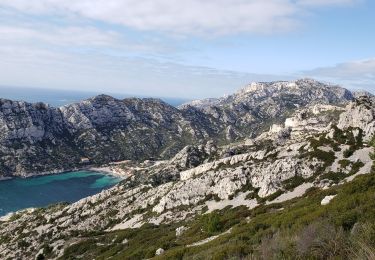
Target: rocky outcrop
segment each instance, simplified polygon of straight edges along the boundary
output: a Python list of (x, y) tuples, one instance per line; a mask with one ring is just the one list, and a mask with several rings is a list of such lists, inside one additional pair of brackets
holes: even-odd
[(357, 127), (362, 129), (364, 138), (365, 141), (369, 141), (375, 133), (375, 97), (363, 96), (347, 106), (346, 111), (340, 115), (340, 119), (338, 125), (338, 127), (342, 129), (346, 129), (350, 127), (355, 128)]
[(208, 142), (206, 146), (202, 145), (196, 146), (189, 145), (184, 148), (178, 153), (177, 153), (171, 161), (171, 163), (176, 165), (181, 169), (193, 168), (201, 164), (205, 161), (205, 159), (212, 155), (216, 150), (216, 146), (211, 142)]
[(353, 91), (352, 93), (354, 97), (358, 99), (364, 97), (368, 97), (373, 98), (374, 96), (374, 95), (367, 91), (363, 90), (359, 90), (357, 91)]

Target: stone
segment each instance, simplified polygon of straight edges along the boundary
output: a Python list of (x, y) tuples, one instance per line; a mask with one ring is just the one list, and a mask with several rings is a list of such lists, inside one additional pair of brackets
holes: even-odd
[(176, 237), (178, 237), (182, 235), (188, 228), (184, 226), (180, 226), (182, 227), (178, 227), (176, 230)]
[(332, 199), (336, 197), (336, 195), (332, 195), (324, 197), (322, 201), (321, 200), (321, 205), (328, 205)]
[(164, 254), (165, 250), (162, 248), (160, 248), (156, 250), (155, 255), (158, 256)]

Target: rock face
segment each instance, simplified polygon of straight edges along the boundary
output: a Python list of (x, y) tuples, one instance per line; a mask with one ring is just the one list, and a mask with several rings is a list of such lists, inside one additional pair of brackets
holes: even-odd
[(202, 125), (184, 115), (184, 111), (179, 110), (159, 100), (151, 99), (132, 99), (118, 100), (111, 97), (102, 95), (79, 103), (58, 108), (54, 108), (42, 103), (33, 104), (4, 100), (0, 100), (0, 175), (25, 175), (50, 171), (70, 169), (81, 166), (81, 158), (89, 158), (91, 163), (99, 164), (126, 159), (146, 159), (152, 157), (168, 157), (174, 154), (188, 143), (194, 143), (218, 131), (211, 125)]
[[(55, 172), (74, 169), (82, 166), (83, 162), (98, 165), (114, 161), (154, 159), (156, 158), (169, 159), (185, 146), (191, 144), (197, 144), (212, 139), (222, 143), (226, 143), (257, 135), (277, 121), (285, 119), (287, 114), (302, 106), (320, 103), (325, 104), (344, 104), (353, 98), (350, 92), (342, 88), (327, 85), (311, 80), (300, 80), (293, 82), (254, 83), (235, 94), (221, 99), (212, 99), (200, 102), (195, 102), (176, 108), (156, 99), (129, 99), (119, 100), (106, 95), (102, 95), (77, 103), (58, 108), (54, 108), (42, 103), (32, 104), (0, 99), (0, 176), (20, 175), (24, 176), (49, 172)], [(200, 162), (203, 151), (191, 151), (190, 161), (180, 162), (193, 166)], [(285, 131), (281, 133), (281, 137), (289, 134)]]
[(345, 113), (341, 114), (339, 122), (338, 127), (342, 129), (346, 129), (350, 127), (358, 127), (363, 130), (364, 138), (368, 142), (375, 132), (375, 98), (370, 96), (363, 96), (355, 101), (357, 102), (350, 103), (347, 108)]

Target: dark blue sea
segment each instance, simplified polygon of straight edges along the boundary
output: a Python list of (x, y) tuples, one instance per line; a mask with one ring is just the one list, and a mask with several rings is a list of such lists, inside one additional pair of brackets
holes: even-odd
[[(74, 103), (101, 94), (106, 94), (114, 97), (120, 99), (132, 97), (144, 98), (150, 96), (136, 96), (124, 94), (114, 93), (105, 93), (82, 91), (60, 90), (56, 90), (37, 88), (28, 88), (14, 87), (0, 86), (0, 98), (11, 99), (11, 100), (20, 101), (20, 100), (29, 102), (33, 103), (38, 102), (44, 102), (56, 107), (59, 107), (68, 104)], [(154, 97), (162, 99), (165, 102), (173, 106), (178, 106), (191, 100), (188, 99), (176, 98)]]
[(28, 178), (15, 178), (8, 180), (4, 180), (0, 181), (0, 216), (6, 215), (7, 213), (31, 207), (43, 207), (60, 202), (75, 202), (85, 197), (93, 195), (118, 183), (120, 179), (116, 177), (96, 172), (84, 171), (80, 171), (78, 172), (74, 172)]

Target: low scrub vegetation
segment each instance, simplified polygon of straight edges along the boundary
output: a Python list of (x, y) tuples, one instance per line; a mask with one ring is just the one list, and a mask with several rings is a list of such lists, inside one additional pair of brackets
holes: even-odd
[[(109, 259), (143, 259), (147, 258), (164, 259), (375, 259), (375, 171), (369, 174), (358, 176), (351, 182), (335, 186), (325, 190), (310, 188), (302, 198), (297, 198), (283, 203), (267, 205), (263, 204), (251, 210), (243, 206), (235, 208), (228, 207), (222, 210), (198, 216), (190, 220), (168, 225), (144, 225), (140, 228), (109, 232), (80, 237), (81, 241), (67, 248), (61, 259)], [(291, 189), (300, 184), (303, 180), (299, 178), (294, 178), (283, 183)], [(345, 174), (331, 173), (321, 177), (339, 182)], [(320, 201), (328, 195), (337, 195), (328, 205), (322, 206)], [(189, 227), (181, 236), (176, 236), (176, 228), (182, 226)], [(212, 236), (218, 236), (214, 240), (194, 246), (191, 245)], [(162, 248), (166, 251), (161, 256), (154, 256), (157, 248)], [(351, 168), (359, 169), (361, 165), (355, 162)], [(343, 137), (339, 135), (337, 139), (342, 141)], [(346, 166), (347, 160), (340, 163)]]
[[(375, 186), (375, 173), (364, 176), (358, 177), (352, 182), (323, 191), (315, 188), (310, 189), (302, 198), (278, 204), (262, 205), (252, 210), (245, 207), (229, 208), (200, 216), (190, 221), (167, 225), (156, 226), (147, 224), (140, 228), (100, 234), (88, 237), (83, 237), (81, 242), (73, 245), (66, 250), (62, 259), (75, 259), (78, 255), (83, 259), (105, 259), (109, 257), (113, 259), (139, 259), (155, 257), (155, 251), (160, 247), (167, 251), (157, 259), (227, 259), (231, 258), (282, 259), (371, 259), (375, 252)], [(231, 228), (231, 232), (227, 233), (208, 243), (199, 246), (185, 247), (211, 236), (221, 234)], [(338, 194), (326, 207), (319, 204), (326, 195)], [(176, 237), (175, 229), (182, 225), (189, 227), (180, 237)]]

